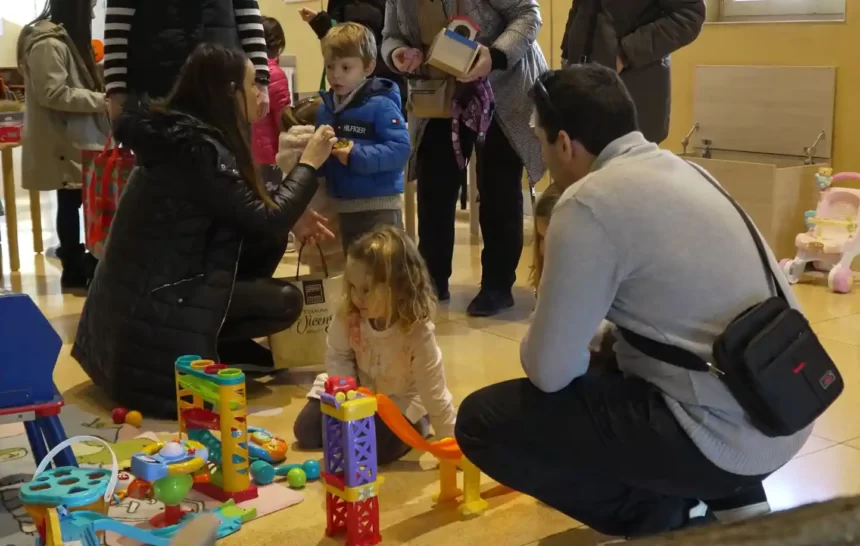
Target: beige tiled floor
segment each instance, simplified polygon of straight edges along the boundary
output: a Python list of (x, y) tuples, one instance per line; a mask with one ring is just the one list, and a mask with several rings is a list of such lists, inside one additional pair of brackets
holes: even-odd
[[(796, 286), (796, 291), (822, 340), (846, 378), (846, 393), (816, 425), (814, 436), (794, 460), (766, 481), (771, 504), (778, 510), (839, 495), (860, 493), (860, 291), (851, 295), (833, 295), (819, 282)], [(416, 455), (385, 469), (386, 481), (381, 493), (383, 535), (386, 544), (450, 544), (491, 543), (497, 546), (552, 545), (593, 545), (599, 536), (531, 499), (504, 490), (489, 481), (485, 486), (490, 495), (491, 510), (480, 518), (462, 521), (451, 508), (434, 508), (431, 499), (436, 482), (432, 457)], [(521, 375), (518, 357), (518, 343), (526, 329), (532, 302), (531, 290), (526, 287), (528, 252), (520, 266), (516, 309), (494, 319), (468, 319), (463, 312), (479, 277), (479, 248), (470, 242), (465, 223), (458, 232), (451, 303), (440, 311), (437, 334), (444, 354), (450, 387), (457, 401), (481, 386)], [(28, 293), (34, 298), (66, 343), (55, 372), (55, 380), (68, 398), (94, 411), (108, 411), (110, 407), (68, 355), (83, 298), (60, 293), (58, 263), (33, 254), (26, 197), (22, 192), (18, 202), (20, 224), (22, 273), (10, 275), (6, 255), (0, 286)], [(223, 544), (337, 544), (323, 537), (324, 519), (323, 499), (319, 485), (308, 486), (303, 504), (249, 524), (238, 534), (225, 540)], [(252, 408), (274, 410), (250, 420), (292, 439), (291, 422), (304, 403), (304, 389), (294, 384), (307, 380), (307, 375), (284, 373), (248, 385)], [(51, 226), (52, 198), (46, 195), (43, 201), (45, 226)], [(300, 461), (311, 455), (291, 452), (290, 461)], [(53, 233), (46, 231), (46, 247), (56, 243)]]

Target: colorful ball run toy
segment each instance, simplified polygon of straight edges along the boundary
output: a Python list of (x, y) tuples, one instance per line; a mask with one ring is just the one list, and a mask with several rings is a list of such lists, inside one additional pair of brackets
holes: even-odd
[[(444, 438), (437, 441), (429, 442), (421, 436), (403, 415), (395, 403), (388, 397), (382, 394), (375, 395), (365, 388), (358, 388), (358, 392), (365, 396), (375, 398), (377, 414), (389, 429), (403, 442), (415, 450), (428, 452), (439, 460), (440, 491), (434, 499), (438, 502), (454, 501), (462, 494), (463, 500), (459, 507), (460, 514), (464, 516), (476, 516), (481, 514), (488, 508), (488, 502), (481, 497), (480, 483), (481, 471), (465, 457), (454, 438)], [(457, 486), (457, 468), (463, 471), (463, 492)]]
[[(57, 446), (42, 460), (35, 473), (32, 481), (22, 486), (19, 493), (20, 500), (37, 527), (39, 535), (36, 541), (36, 546), (62, 546), (66, 544), (102, 544), (98, 534), (109, 531), (141, 543), (156, 546), (169, 546), (170, 538), (179, 530), (180, 524), (156, 530), (145, 530), (114, 520), (106, 515), (118, 478), (118, 464), (115, 456), (109, 445), (105, 444), (112, 457), (111, 469), (83, 469), (72, 467), (47, 468), (55, 455), (77, 441), (105, 442), (97, 437), (82, 436), (69, 439)], [(218, 537), (222, 538), (239, 530), (242, 524), (256, 516), (256, 510), (242, 510), (229, 501), (210, 513), (219, 519)], [(183, 520), (183, 524), (197, 515), (191, 513)]]
[[(194, 481), (194, 488), (213, 498), (223, 501), (230, 499), (240, 502), (258, 497), (256, 485), (251, 482), (250, 463), (256, 459), (272, 464), (282, 463), (286, 459), (287, 443), (264, 429), (247, 427), (245, 377), (241, 371), (209, 360), (203, 360), (198, 356), (190, 355), (181, 357), (176, 361), (176, 389), (180, 438), (184, 437), (206, 448), (208, 452), (208, 462), (203, 471), (209, 478)], [(204, 408), (204, 402), (214, 406), (215, 411)], [(213, 434), (213, 430), (220, 431), (220, 439)]]
[(345, 532), (347, 546), (367, 546), (377, 544), (382, 540), (379, 528), (379, 503), (377, 494), (382, 478), (377, 476), (377, 461), (375, 423), (376, 399), (356, 392), (355, 378), (331, 377), (325, 382), (325, 392), (320, 394), (321, 408), (323, 415), (324, 480), (326, 490), (327, 536), (334, 536)]
[(131, 462), (131, 472), (141, 480), (152, 484), (152, 497), (165, 504), (165, 511), (158, 514), (149, 521), (154, 528), (161, 528), (178, 524), (186, 513), (179, 507), (195, 482), (208, 482), (208, 476), (202, 473), (192, 476), (203, 470), (209, 458), (209, 453), (206, 447), (197, 442), (184, 440), (179, 442), (159, 443), (151, 445), (143, 452), (133, 456)]

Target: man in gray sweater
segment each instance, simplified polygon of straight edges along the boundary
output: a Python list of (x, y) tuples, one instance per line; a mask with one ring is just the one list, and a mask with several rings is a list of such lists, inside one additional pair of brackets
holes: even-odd
[[(721, 381), (707, 373), (690, 371), (644, 356), (620, 338), (614, 347), (621, 373), (589, 370), (588, 346), (602, 319), (649, 338), (686, 349), (709, 361), (714, 340), (739, 313), (772, 295), (753, 240), (736, 208), (691, 165), (646, 140), (638, 130), (634, 103), (615, 71), (595, 65), (580, 65), (543, 74), (533, 89), (535, 129), (554, 180), (566, 189), (555, 208), (547, 235), (544, 268), (533, 322), (521, 346), (521, 359), (527, 378), (493, 385), (470, 395), (460, 407), (455, 434), (466, 456), (495, 480), (528, 494), (603, 533), (624, 536), (646, 535), (709, 521), (714, 513), (739, 516), (769, 510), (761, 480), (791, 460), (811, 434), (811, 427), (788, 437), (769, 438), (756, 428)], [(793, 307), (798, 305), (781, 273), (776, 275)], [(769, 252), (770, 268), (779, 269)]]

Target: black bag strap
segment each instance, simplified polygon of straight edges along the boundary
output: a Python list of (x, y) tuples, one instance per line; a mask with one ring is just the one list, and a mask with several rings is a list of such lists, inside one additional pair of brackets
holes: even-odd
[[(598, 22), (598, 18), (603, 8), (602, 0), (595, 0), (586, 36), (586, 40), (584, 47), (583, 54), (580, 59), (580, 64), (586, 64), (590, 62), (594, 46), (594, 40), (596, 28)], [(581, 3), (584, 0), (574, 0)]]
[[(329, 277), (329, 272), (326, 261), (324, 253), (319, 243), (315, 245), (319, 255), (323, 269), (324, 276), (327, 280)], [(302, 254), (306, 245), (302, 243), (299, 248), (298, 252), (296, 270), (296, 274), (294, 280), (298, 281), (300, 277), (300, 273), (301, 261)]]
[[(679, 347), (653, 340), (622, 327), (618, 327), (624, 338), (629, 344), (644, 354), (664, 362), (683, 368), (695, 371), (709, 372), (716, 370), (713, 366), (695, 354)], [(747, 214), (734, 198), (730, 196), (727, 191), (703, 169), (698, 165), (688, 161), (687, 163), (693, 168), (726, 198), (735, 208), (742, 218), (754, 241), (769, 282), (772, 283), (777, 296), (785, 300), (786, 296), (771, 266), (762, 238)]]

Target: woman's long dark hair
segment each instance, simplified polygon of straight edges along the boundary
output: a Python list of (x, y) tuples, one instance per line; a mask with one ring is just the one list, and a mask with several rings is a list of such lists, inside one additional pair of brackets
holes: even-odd
[[(36, 19), (26, 26), (31, 26), (41, 21), (49, 20), (54, 23), (63, 27), (80, 55), (97, 88), (101, 88), (101, 76), (96, 66), (94, 53), (92, 47), (92, 5), (91, 0), (48, 0), (43, 10)], [(19, 39), (17, 46), (17, 57), (20, 63), (23, 59), (23, 39)]]
[[(238, 168), (246, 184), (271, 208), (274, 204), (253, 161), (249, 139), (249, 113), (239, 109), (247, 110), (244, 92), (247, 58), (242, 52), (219, 45), (205, 43), (198, 46), (188, 58), (182, 68), (171, 92), (165, 99), (152, 105), (153, 109), (162, 111), (171, 110), (178, 111), (192, 116), (216, 129), (220, 134), (223, 142), (236, 158)], [(243, 100), (237, 101), (236, 93), (240, 93)]]

